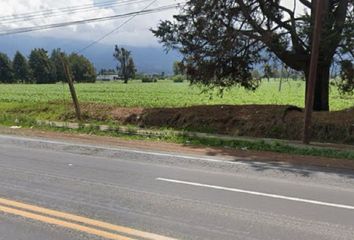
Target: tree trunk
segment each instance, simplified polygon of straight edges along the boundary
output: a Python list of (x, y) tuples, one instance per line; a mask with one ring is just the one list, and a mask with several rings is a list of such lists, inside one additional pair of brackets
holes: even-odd
[[(330, 65), (321, 66), (321, 64), (318, 68), (315, 88), (314, 99), (314, 103), (313, 110), (316, 111), (329, 111), (329, 87), (330, 69)], [(306, 93), (307, 95), (308, 74), (309, 71), (306, 71)]]
[(280, 93), (282, 89), (282, 85), (283, 79), (281, 76), (279, 84), (278, 90)]
[(281, 92), (282, 88), (283, 76), (284, 68), (284, 64), (283, 64), (281, 69), (280, 78), (279, 86), (278, 91)]

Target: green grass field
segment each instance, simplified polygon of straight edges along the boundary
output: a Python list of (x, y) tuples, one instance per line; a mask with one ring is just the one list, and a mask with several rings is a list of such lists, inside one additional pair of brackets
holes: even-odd
[[(302, 107), (304, 100), (304, 82), (300, 81), (291, 81), (283, 83), (282, 91), (278, 91), (279, 82), (275, 80), (270, 82), (264, 81), (258, 90), (254, 92), (245, 90), (237, 87), (225, 92), (223, 97), (221, 98), (215, 93), (201, 93), (202, 89), (196, 86), (190, 86), (187, 82), (183, 83), (174, 83), (170, 81), (162, 81), (155, 83), (142, 83), (139, 81), (132, 81), (128, 84), (114, 83), (78, 84), (76, 86), (80, 102), (93, 102), (111, 104), (124, 107), (179, 107), (195, 105), (228, 104), (287, 104), (296, 105)], [(70, 97), (68, 88), (65, 84), (45, 85), (23, 85), (19, 84), (11, 85), (0, 85), (0, 111), (2, 106), (7, 106), (23, 104), (26, 105), (39, 105), (52, 101), (58, 102), (63, 101), (70, 101)], [(331, 110), (340, 110), (354, 106), (354, 96), (340, 96), (334, 87), (331, 90)]]

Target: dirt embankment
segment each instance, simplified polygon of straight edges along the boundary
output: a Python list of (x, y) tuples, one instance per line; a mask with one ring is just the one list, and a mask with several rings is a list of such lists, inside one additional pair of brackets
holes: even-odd
[[(94, 104), (85, 104), (83, 107), (83, 113), (88, 119), (95, 120), (113, 120), (125, 124), (133, 124), (142, 127), (167, 127), (182, 130), (186, 130), (224, 134), (236, 136), (243, 136), (297, 140), (301, 139), (303, 122), (303, 113), (302, 109), (292, 106), (270, 105), (245, 105), (235, 106), (227, 105), (197, 106), (181, 108), (154, 108), (150, 109), (136, 108), (119, 108), (111, 106)], [(354, 108), (333, 112), (315, 112), (313, 118), (313, 138), (318, 141), (354, 144)]]

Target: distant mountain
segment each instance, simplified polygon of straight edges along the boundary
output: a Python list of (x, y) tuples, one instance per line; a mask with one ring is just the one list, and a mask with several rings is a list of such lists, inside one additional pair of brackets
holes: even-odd
[[(82, 41), (65, 40), (53, 38), (40, 38), (17, 35), (0, 37), (0, 52), (5, 52), (12, 58), (17, 50), (28, 56), (32, 48), (43, 48), (51, 52), (52, 49), (56, 48), (60, 48), (65, 51), (68, 52), (76, 51), (86, 46), (90, 42)], [(168, 74), (172, 73), (172, 66), (174, 61), (178, 60), (182, 57), (176, 52), (165, 53), (162, 47), (145, 47), (123, 46), (132, 52), (138, 71), (146, 73), (159, 73), (164, 72)], [(86, 50), (83, 54), (93, 62), (97, 70), (104, 68), (115, 68), (116, 64), (113, 58), (114, 45), (97, 44)]]

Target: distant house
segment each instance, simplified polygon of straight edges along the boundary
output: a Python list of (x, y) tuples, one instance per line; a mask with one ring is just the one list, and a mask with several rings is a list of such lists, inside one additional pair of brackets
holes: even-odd
[(97, 74), (96, 80), (101, 81), (108, 81), (118, 80), (122, 79), (118, 76), (120, 75), (113, 75), (99, 74), (98, 76)]

